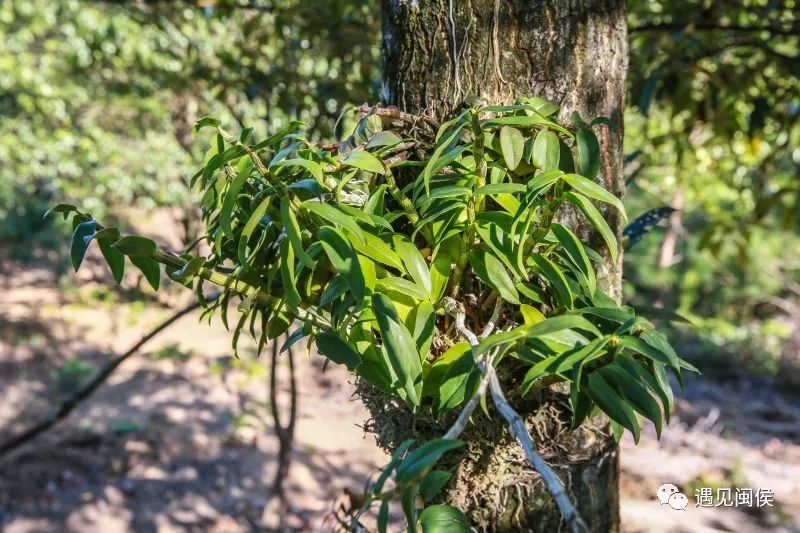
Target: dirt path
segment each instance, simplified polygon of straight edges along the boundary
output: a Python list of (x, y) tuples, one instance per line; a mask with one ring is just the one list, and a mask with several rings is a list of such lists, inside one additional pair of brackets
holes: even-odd
[[(52, 531), (100, 532), (135, 531), (251, 531), (272, 520), (264, 512), (275, 467), (276, 444), (266, 410), (266, 366), (245, 348), (241, 359), (230, 358), (229, 334), (219, 323), (201, 324), (191, 315), (126, 362), (98, 392), (52, 431), (0, 461), (0, 529), (9, 532)], [(747, 383), (720, 385), (698, 379), (691, 381), (660, 444), (646, 431), (639, 446), (623, 441), (622, 514), (626, 531), (800, 531), (793, 524), (800, 522), (800, 425), (796, 401), (765, 384)], [(64, 365), (85, 376), (72, 358), (99, 366), (113, 353), (121, 352), (171, 312), (154, 302), (145, 306), (105, 290), (103, 284), (81, 283), (81, 289), (61, 288), (45, 269), (18, 270), (13, 287), (6, 284), (0, 295), (0, 439), (45, 414), (62, 393), (59, 388), (70, 381)], [(323, 373), (317, 357), (306, 362), (303, 353), (297, 357), (300, 386), (299, 417), (292, 469), (286, 484), (291, 507), (289, 529), (296, 531), (331, 531), (330, 511), (348, 487), (357, 491), (386, 457), (359, 427), (367, 414), (353, 398), (349, 375), (334, 367)], [(691, 489), (704, 484), (772, 488), (779, 506), (761, 509), (694, 508)], [(680, 513), (656, 502), (655, 491), (661, 483), (674, 483), (691, 496), (689, 509)]]

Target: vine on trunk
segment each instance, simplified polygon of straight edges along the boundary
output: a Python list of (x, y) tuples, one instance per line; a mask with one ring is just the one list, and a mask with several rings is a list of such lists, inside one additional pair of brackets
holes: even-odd
[[(412, 413), (440, 420), (461, 410), (452, 427), (442, 437), (418, 445), (410, 439), (397, 447), (389, 464), (365, 492), (364, 503), (350, 525), (357, 529), (359, 516), (378, 503), (378, 529), (385, 530), (392, 501), (399, 500), (410, 531), (469, 531), (468, 517), (449, 505), (428, 505), (449, 480), (450, 472), (433, 469), (439, 458), (463, 445), (458, 438), (487, 390), (574, 531), (584, 526), (558, 478), (541, 458), (521, 418), (507, 402), (494, 368), (517, 377), (523, 394), (562, 381), (570, 390), (574, 429), (600, 410), (609, 417), (617, 438), (627, 429), (638, 442), (641, 416), (653, 422), (658, 434), (674, 403), (667, 372), (696, 371), (678, 356), (652, 322), (619, 304), (598, 288), (596, 266), (619, 255), (616, 237), (594, 202), (607, 203), (625, 214), (621, 201), (596, 182), (600, 161), (595, 128), (608, 126), (602, 118), (588, 123), (574, 113), (570, 125), (556, 123), (558, 108), (543, 98), (520, 98), (514, 105), (465, 108), (441, 125), (391, 109), (371, 108), (351, 134), (338, 145), (316, 146), (302, 134), (303, 125), (295, 121), (265, 140), (251, 141), (252, 129), (234, 137), (209, 116), (197, 122), (196, 129), (211, 128), (217, 131), (203, 167), (193, 178), (206, 228), (205, 236), (178, 255), (159, 250), (153, 240), (104, 227), (74, 206), (61, 204), (52, 210), (73, 217), (72, 261), (77, 270), (90, 243), (96, 240), (117, 281), (121, 281), (127, 258), (158, 289), (161, 262), (170, 278), (194, 290), (209, 315), (217, 310), (227, 326), (230, 298), (238, 298), (238, 319), (233, 332), (234, 351), (243, 329), (259, 340), (259, 352), (267, 340), (288, 334), (283, 351), (301, 341), (385, 393), (399, 398)], [(569, 228), (555, 221), (565, 204), (582, 213), (606, 243), (602, 255), (581, 242)], [(208, 303), (203, 292), (208, 282), (223, 287), (222, 298)], [(196, 255), (201, 240), (209, 250), (206, 256)]]

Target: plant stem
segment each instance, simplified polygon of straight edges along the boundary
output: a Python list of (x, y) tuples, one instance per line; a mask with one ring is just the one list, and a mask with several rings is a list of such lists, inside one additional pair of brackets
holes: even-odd
[[(251, 297), (256, 301), (273, 309), (277, 308), (281, 303), (281, 299), (272, 296), (253, 286), (233, 278), (225, 274), (208, 269), (203, 268), (198, 271), (197, 276), (214, 284), (231, 290), (246, 298)], [(187, 262), (172, 254), (161, 250), (156, 250), (151, 257), (158, 262), (176, 269), (182, 268)], [(304, 322), (309, 322), (319, 327), (330, 329), (330, 325), (324, 318), (303, 310), (298, 309), (297, 311), (286, 310), (286, 312), (292, 314), (298, 319)]]

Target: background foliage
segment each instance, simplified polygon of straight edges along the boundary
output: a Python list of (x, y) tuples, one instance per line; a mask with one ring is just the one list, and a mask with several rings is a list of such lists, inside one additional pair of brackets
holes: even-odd
[[(28, 250), (31, 239), (46, 243), (52, 224), (44, 228), (40, 217), (46, 207), (60, 201), (75, 203), (101, 217), (104, 210), (125, 216), (131, 206), (147, 211), (166, 205), (184, 205), (190, 172), (202, 163), (204, 149), (191, 136), (192, 121), (208, 113), (222, 117), (223, 124), (233, 127), (240, 121), (256, 127), (259, 137), (275, 131), (294, 117), (310, 122), (312, 139), (331, 139), (338, 109), (345, 104), (376, 100), (379, 72), (379, 24), (376, 6), (361, 0), (318, 1), (114, 2), (11, 0), (0, 5), (0, 241), (5, 251)], [(631, 53), (625, 150), (630, 155), (628, 209), (633, 216), (668, 204), (681, 210), (626, 253), (626, 295), (635, 304), (674, 306), (697, 320), (687, 346), (705, 354), (736, 352), (742, 361), (764, 370), (777, 370), (778, 361), (796, 358), (799, 264), (785, 251), (798, 248), (797, 188), (799, 122), (797, 8), (795, 1), (724, 3), (635, 1), (630, 3)]]

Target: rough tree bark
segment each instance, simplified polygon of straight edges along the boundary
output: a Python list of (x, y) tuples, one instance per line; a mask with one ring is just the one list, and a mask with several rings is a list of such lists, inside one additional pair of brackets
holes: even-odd
[[(626, 4), (621, 0), (382, 0), (384, 73), (381, 99), (408, 112), (443, 117), (459, 107), (467, 96), (476, 96), (490, 103), (510, 103), (519, 95), (539, 95), (561, 106), (560, 119), (566, 123), (574, 110), (585, 118), (610, 117), (613, 126), (597, 127), (602, 153), (601, 179), (605, 187), (621, 196), (625, 185), (622, 179), (622, 116), (627, 58)], [(535, 472), (526, 465), (516, 444), (510, 441), (504, 422), (497, 415), (490, 421), (480, 414), (481, 419), (465, 437), (469, 445), (443, 498), (467, 512), (478, 529), (493, 531), (557, 531), (563, 527), (559, 513)], [(530, 398), (509, 398), (524, 415), (542, 453), (563, 479), (585, 521), (594, 532), (618, 530), (618, 451), (603, 420), (571, 433), (564, 428), (569, 416), (565, 392), (554, 387)], [(386, 446), (398, 441), (398, 435), (380, 435), (389, 427), (410, 433), (401, 418), (382, 407), (373, 410), (374, 425)], [(619, 300), (621, 265), (608, 262), (602, 275), (605, 290)], [(591, 237), (586, 227), (567, 214), (564, 219), (587, 237)], [(504, 376), (509, 394), (515, 389), (515, 376)], [(605, 212), (609, 220), (620, 231), (615, 213)]]

